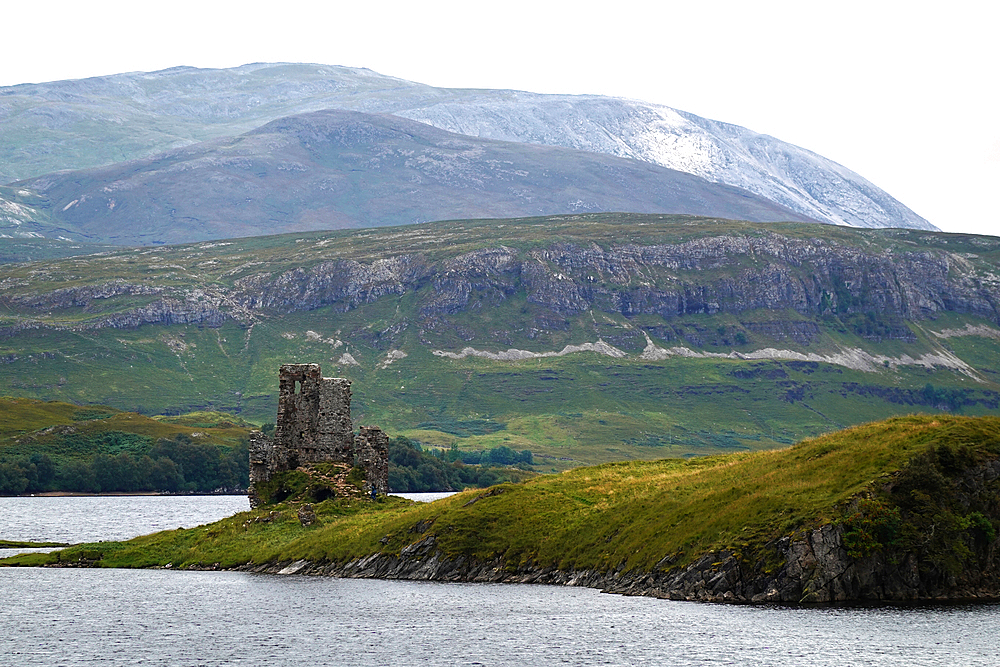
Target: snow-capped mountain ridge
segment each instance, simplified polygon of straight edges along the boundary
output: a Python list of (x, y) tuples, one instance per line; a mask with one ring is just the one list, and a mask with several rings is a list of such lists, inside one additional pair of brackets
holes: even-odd
[(257, 63), (224, 70), (177, 68), (149, 73), (130, 73), (90, 79), (0, 88), (0, 181), (23, 179), (63, 169), (78, 169), (143, 157), (198, 141), (239, 134), (283, 117), (327, 108), (399, 115), (451, 131), (483, 138), (559, 146), (642, 160), (748, 190), (808, 217), (827, 222), (864, 227), (907, 227), (932, 230), (936, 227), (853, 171), (807, 150), (736, 125), (711, 120), (669, 107), (634, 100), (596, 96), (547, 95), (516, 91), (435, 88), (362, 69), (321, 65)]
[(739, 126), (714, 121), (668, 107), (634, 100), (593, 96), (564, 96), (515, 93), (511, 99), (444, 102), (394, 113), (459, 133), (489, 138), (563, 146), (643, 160), (751, 191), (807, 216), (832, 223), (860, 227), (907, 227), (934, 230), (934, 226), (856, 173), (815, 153)]

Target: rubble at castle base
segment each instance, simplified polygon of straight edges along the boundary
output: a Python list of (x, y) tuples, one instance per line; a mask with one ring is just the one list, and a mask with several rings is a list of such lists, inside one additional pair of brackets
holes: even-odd
[(365, 472), (365, 495), (384, 494), (388, 491), (388, 437), (379, 427), (361, 426), (359, 434), (355, 435), (351, 418), (351, 382), (342, 378), (323, 378), (319, 364), (285, 364), (279, 368), (279, 405), (273, 439), (258, 431), (252, 432), (250, 440), (250, 501), (252, 508), (261, 504), (255, 486), (269, 481), (274, 474), (317, 463), (342, 463), (362, 468)]

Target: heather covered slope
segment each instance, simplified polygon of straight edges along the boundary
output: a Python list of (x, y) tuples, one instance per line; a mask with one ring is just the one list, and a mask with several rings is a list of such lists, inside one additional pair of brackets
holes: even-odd
[(457, 221), (388, 229), (296, 234), (124, 251), (0, 268), (0, 391), (13, 395), (103, 404), (154, 414), (216, 408), (260, 422), (272, 420), (276, 410), (275, 369), (288, 361), (319, 362), (325, 374), (353, 380), (356, 419), (437, 447), (482, 450), (500, 446), (535, 452), (536, 467), (544, 471), (629, 458), (645, 459), (771, 448), (861, 422), (926, 410), (995, 415), (1000, 403), (1000, 338), (997, 283), (1000, 241), (992, 237), (803, 224), (768, 225), (700, 218), (603, 214), (499, 221)]
[(296, 517), (296, 504), (279, 504), (196, 529), (164, 532), (118, 544), (85, 545), (49, 555), (29, 555), (14, 561), (29, 564), (84, 564), (113, 567), (204, 567), (444, 580), (531, 581), (595, 585), (623, 592), (705, 600), (759, 601), (898, 600), (1000, 597), (1000, 569), (996, 560), (1000, 505), (1000, 423), (996, 418), (926, 417), (899, 418), (838, 432), (779, 451), (693, 459), (606, 464), (483, 491), (468, 491), (431, 504), (411, 506), (396, 498), (372, 502), (331, 500), (313, 506), (320, 521), (306, 528)]

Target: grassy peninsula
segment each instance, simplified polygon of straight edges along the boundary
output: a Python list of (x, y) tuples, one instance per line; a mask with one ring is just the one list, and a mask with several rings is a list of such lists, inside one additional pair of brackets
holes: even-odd
[(392, 496), (375, 502), (329, 500), (313, 505), (319, 521), (305, 527), (299, 520), (295, 501), (240, 514), (208, 526), (158, 533), (124, 542), (81, 545), (49, 554), (29, 554), (6, 560), (5, 565), (86, 565), (111, 567), (229, 568), (274, 562), (344, 563), (374, 554), (393, 556), (414, 552), (414, 545), (432, 539), (438, 558), (488, 563), (508, 573), (544, 568), (566, 571), (649, 573), (677, 571), (713, 553), (771, 572), (783, 567), (783, 555), (772, 546), (787, 536), (794, 541), (823, 526), (838, 526), (852, 559), (878, 557), (900, 563), (914, 553), (920, 572), (956, 573), (994, 567), (988, 560), (1000, 525), (1000, 482), (995, 477), (971, 492), (971, 469), (995, 466), (1000, 454), (1000, 418), (940, 415), (902, 417), (864, 425), (800, 443), (788, 449), (689, 459), (611, 463), (484, 490), (469, 490), (432, 504), (414, 504)]

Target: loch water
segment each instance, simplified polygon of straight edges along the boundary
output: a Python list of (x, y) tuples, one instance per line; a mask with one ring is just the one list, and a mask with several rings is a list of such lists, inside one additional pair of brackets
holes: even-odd
[[(802, 608), (700, 604), (603, 594), (596, 590), (555, 586), (433, 583), (161, 570), (54, 569), (0, 568), (0, 663), (14, 665), (206, 665), (743, 665), (847, 666), (996, 665), (1000, 605), (833, 607)], [(172, 514), (169, 529), (214, 520), (229, 509), (215, 497), (204, 497), (204, 505), (185, 496), (139, 502), (132, 499), (81, 499), (82, 513), (117, 525), (105, 539), (149, 529), (129, 518), (144, 516), (147, 504), (167, 512), (172, 499), (187, 520)], [(41, 539), (81, 541), (75, 538), (10, 533), (11, 525), (45, 523), (43, 505), (20, 501), (45, 499), (0, 499), (0, 539)], [(244, 499), (231, 498), (236, 512), (246, 508)]]
[(182, 527), (186, 528), (216, 521), (250, 509), (247, 496), (230, 495), (188, 496), (160, 495), (110, 496), (42, 496), (0, 497), (0, 539), (11, 541), (58, 542), (73, 543), (123, 540), (145, 534)]

